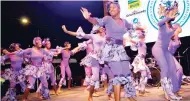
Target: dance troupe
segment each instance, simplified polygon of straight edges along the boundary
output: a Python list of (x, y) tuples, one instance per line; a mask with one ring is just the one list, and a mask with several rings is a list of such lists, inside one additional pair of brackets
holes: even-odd
[[(87, 35), (80, 26), (76, 32), (67, 30), (65, 25), (62, 26), (63, 31), (68, 34), (74, 36), (79, 39), (86, 39), (88, 40), (78, 44), (77, 48), (71, 49), (71, 45), (69, 42), (65, 42), (63, 47), (57, 47), (54, 49), (51, 48), (51, 43), (49, 37), (43, 40), (39, 37), (35, 37), (33, 40), (33, 48), (21, 49), (20, 44), (18, 43), (11, 43), (9, 51), (4, 48), (3, 52), (5, 55), (1, 56), (1, 64), (3, 64), (5, 60), (10, 59), (11, 66), (9, 69), (5, 69), (1, 75), (2, 78), (10, 81), (10, 87), (1, 101), (16, 101), (16, 95), (15, 86), (19, 83), (24, 93), (22, 101), (27, 101), (27, 99), (31, 89), (34, 89), (36, 79), (40, 80), (40, 84), (37, 90), (37, 96), (43, 99), (50, 99), (47, 79), (51, 79), (51, 84), (56, 95), (59, 95), (62, 85), (65, 85), (68, 80), (68, 89), (71, 89), (72, 74), (69, 65), (69, 60), (71, 56), (80, 51), (86, 50), (86, 56), (81, 60), (80, 65), (84, 67), (86, 76), (83, 84), (89, 92), (88, 101), (93, 101), (93, 93), (96, 93), (100, 87), (100, 82), (101, 80), (108, 95), (108, 99), (115, 99), (115, 101), (121, 101), (121, 95), (126, 98), (131, 101), (136, 101), (136, 92), (138, 91), (140, 95), (144, 95), (146, 91), (145, 89), (148, 79), (151, 79), (151, 74), (149, 69), (145, 62), (146, 50), (147, 49), (145, 41), (146, 36), (146, 32), (142, 25), (134, 25), (128, 22), (127, 20), (120, 18), (120, 7), (118, 2), (107, 2), (106, 6), (109, 15), (102, 18), (91, 17), (91, 13), (87, 9), (82, 7), (81, 10), (83, 17), (93, 25), (92, 31)], [(152, 49), (152, 53), (158, 64), (161, 70), (161, 84), (166, 100), (181, 100), (182, 98), (179, 92), (181, 87), (183, 72), (182, 67), (173, 55), (181, 43), (178, 36), (182, 31), (182, 30), (179, 24), (172, 24), (178, 12), (178, 3), (174, 1), (173, 5), (167, 6), (162, 6), (165, 4), (160, 4), (160, 20), (158, 23), (159, 28), (158, 31), (158, 37)], [(60, 67), (62, 77), (57, 85), (56, 81), (53, 63), (53, 57), (59, 54), (62, 54), (62, 59)], [(133, 49), (135, 48), (139, 51), (131, 65), (130, 58), (127, 54), (124, 47), (129, 46)], [(140, 72), (141, 74), (137, 90), (136, 88), (135, 90), (133, 74), (131, 71), (132, 67), (134, 73)], [(25, 68), (21, 67), (23, 63), (27, 64)], [(66, 81), (65, 73), (67, 74), (67, 79)], [(125, 94), (121, 94), (122, 90)], [(114, 97), (111, 96), (113, 92)]]

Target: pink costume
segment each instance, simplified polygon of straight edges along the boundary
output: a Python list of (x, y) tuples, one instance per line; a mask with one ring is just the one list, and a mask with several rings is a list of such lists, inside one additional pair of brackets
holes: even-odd
[(60, 69), (61, 69), (61, 73), (62, 77), (59, 83), (59, 87), (60, 86), (64, 85), (62, 84), (66, 85), (65, 74), (66, 73), (67, 73), (68, 79), (68, 80), (72, 79), (72, 74), (69, 66), (69, 62), (70, 56), (75, 54), (75, 53), (79, 51), (70, 50), (72, 51), (68, 50), (69, 51), (65, 50), (63, 50), (61, 51), (62, 55), (62, 59)]

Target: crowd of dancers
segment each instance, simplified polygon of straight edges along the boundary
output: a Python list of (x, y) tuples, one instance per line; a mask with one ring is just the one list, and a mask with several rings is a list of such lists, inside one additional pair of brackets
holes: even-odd
[[(66, 85), (66, 81), (68, 81), (68, 89), (71, 89), (72, 74), (69, 65), (69, 58), (77, 52), (86, 50), (86, 56), (81, 60), (80, 65), (84, 67), (86, 76), (84, 82), (87, 91), (89, 91), (88, 101), (93, 101), (93, 93), (97, 91), (100, 86), (100, 80), (104, 83), (105, 90), (107, 91), (108, 97), (111, 100), (113, 92), (115, 101), (120, 101), (121, 97), (121, 88), (124, 88), (124, 97), (128, 98), (131, 101), (135, 101), (136, 94), (137, 90), (141, 96), (145, 94), (145, 89), (148, 79), (151, 79), (151, 73), (145, 62), (146, 50), (146, 45), (145, 40), (146, 36), (146, 32), (142, 25), (135, 26), (124, 19), (120, 19), (120, 8), (118, 2), (107, 2), (107, 10), (109, 15), (102, 18), (91, 17), (91, 13), (85, 8), (81, 8), (82, 16), (93, 25), (92, 31), (87, 35), (80, 26), (76, 32), (67, 30), (65, 25), (62, 26), (63, 31), (68, 34), (74, 36), (79, 39), (88, 39), (85, 42), (79, 43), (77, 47), (71, 50), (71, 45), (69, 42), (65, 42), (63, 47), (58, 47), (54, 49), (51, 48), (51, 43), (49, 37), (43, 40), (39, 37), (35, 37), (33, 40), (33, 48), (23, 49), (22, 50), (19, 43), (11, 43), (9, 51), (4, 48), (3, 53), (6, 55), (1, 56), (1, 63), (3, 64), (6, 59), (10, 58), (11, 67), (3, 72), (1, 76), (3, 78), (10, 81), (10, 87), (2, 99), (4, 101), (8, 100), (12, 101), (16, 100), (15, 84), (20, 84), (24, 93), (22, 101), (26, 101), (30, 92), (30, 89), (33, 89), (36, 79), (40, 79), (41, 82), (37, 90), (38, 97), (45, 99), (50, 99), (47, 79), (51, 79), (51, 84), (56, 95), (59, 95), (62, 85)], [(166, 99), (171, 100), (181, 100), (182, 98), (179, 93), (181, 86), (183, 74), (183, 68), (175, 58), (173, 55), (181, 43), (178, 36), (182, 30), (179, 24), (172, 24), (178, 12), (178, 5), (175, 1), (174, 5), (164, 9), (165, 11), (161, 19), (158, 23), (159, 28), (158, 33), (158, 38), (152, 49), (152, 53), (156, 60), (161, 70), (161, 83)], [(62, 54), (62, 59), (60, 67), (62, 77), (57, 85), (53, 64), (53, 57), (59, 54)], [(138, 53), (131, 65), (130, 58), (127, 54), (124, 48), (125, 46), (129, 46), (133, 49), (137, 49)], [(141, 75), (137, 89), (135, 89), (133, 75), (131, 71), (132, 67), (134, 73), (140, 72)], [(21, 67), (23, 63), (27, 64), (25, 68)], [(65, 73), (67, 74), (68, 78), (65, 78)]]

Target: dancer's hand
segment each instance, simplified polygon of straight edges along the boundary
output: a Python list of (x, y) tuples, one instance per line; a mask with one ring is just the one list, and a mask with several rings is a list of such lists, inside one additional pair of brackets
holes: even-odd
[(81, 11), (82, 14), (85, 19), (89, 19), (91, 15), (90, 11), (89, 13), (88, 10), (85, 8), (81, 7), (80, 11)]
[(179, 9), (175, 8), (174, 9), (168, 12), (168, 17), (174, 19), (176, 18), (176, 13), (177, 15), (178, 10)]
[(68, 30), (67, 29), (65, 25), (62, 25), (62, 28), (65, 33), (67, 33)]
[(3, 52), (3, 54), (7, 55), (11, 53), (7, 50), (5, 49), (1, 52)]

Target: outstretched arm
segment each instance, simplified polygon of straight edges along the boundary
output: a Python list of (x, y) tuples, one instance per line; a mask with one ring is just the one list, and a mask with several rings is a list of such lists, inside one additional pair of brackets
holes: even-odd
[(91, 34), (85, 34), (80, 26), (77, 31), (78, 32), (75, 32), (67, 30), (66, 26), (64, 25), (63, 24), (62, 28), (64, 32), (70, 35), (75, 36), (80, 39), (83, 38), (87, 39), (91, 39), (93, 35)]
[(71, 54), (73, 55), (80, 51), (80, 47), (79, 46), (71, 50)]
[(94, 25), (98, 24), (97, 20), (95, 18), (91, 17), (91, 13), (89, 12), (88, 11), (86, 8), (81, 7), (81, 9), (80, 10), (84, 18)]
[(77, 33), (72, 31), (67, 30), (66, 26), (64, 25), (62, 25), (62, 28), (64, 32), (68, 34), (73, 36), (77, 36)]
[(177, 11), (176, 9), (178, 8), (176, 8), (170, 11), (166, 14), (164, 19), (163, 19), (158, 22), (158, 26), (160, 27), (166, 23), (167, 22), (173, 19), (175, 19)]

